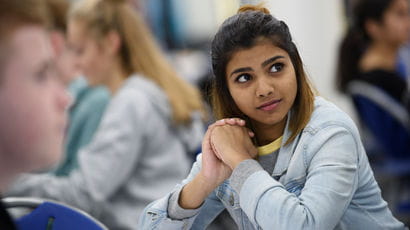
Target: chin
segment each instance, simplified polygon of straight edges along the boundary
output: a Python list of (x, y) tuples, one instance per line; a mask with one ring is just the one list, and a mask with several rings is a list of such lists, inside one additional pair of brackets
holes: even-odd
[(276, 117), (269, 119), (268, 119), (263, 122), (267, 125), (276, 125), (284, 121), (285, 118), (286, 120), (286, 116), (282, 116), (280, 117)]
[(92, 86), (91, 87), (95, 86), (95, 83), (92, 79), (86, 78), (88, 86)]
[[(50, 168), (54, 166), (60, 162), (63, 158), (63, 150), (62, 145), (58, 144), (53, 145), (55, 146), (49, 146), (49, 147), (48, 151), (43, 152), (41, 157), (37, 158), (39, 159), (43, 159), (39, 162), (38, 163), (38, 169), (45, 169)], [(58, 143), (58, 141), (53, 142), (56, 143)]]

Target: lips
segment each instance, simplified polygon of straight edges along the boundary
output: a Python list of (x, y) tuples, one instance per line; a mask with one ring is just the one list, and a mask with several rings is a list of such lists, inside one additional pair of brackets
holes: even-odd
[(273, 100), (269, 102), (265, 103), (258, 107), (256, 108), (264, 111), (270, 111), (275, 109), (282, 100), (283, 99), (278, 99), (280, 100)]

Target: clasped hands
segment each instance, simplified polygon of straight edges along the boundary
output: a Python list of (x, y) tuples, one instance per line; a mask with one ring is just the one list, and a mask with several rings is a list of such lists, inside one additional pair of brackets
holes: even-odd
[(220, 120), (209, 126), (202, 143), (202, 166), (199, 173), (195, 176), (193, 180), (186, 184), (181, 191), (178, 202), (181, 207), (185, 209), (195, 209), (199, 207), (213, 190), (229, 177), (230, 177), (234, 168), (243, 160), (255, 158), (257, 154), (257, 150), (250, 139), (255, 135), (245, 127), (245, 121), (237, 118), (229, 118)]
[(253, 144), (251, 139), (254, 135), (254, 133), (246, 128), (244, 120), (237, 118), (229, 118), (216, 121), (215, 123), (209, 126), (204, 138), (202, 145), (202, 174), (208, 179), (218, 184), (229, 177), (233, 170), (238, 164), (247, 159), (254, 159), (257, 155), (257, 149)]

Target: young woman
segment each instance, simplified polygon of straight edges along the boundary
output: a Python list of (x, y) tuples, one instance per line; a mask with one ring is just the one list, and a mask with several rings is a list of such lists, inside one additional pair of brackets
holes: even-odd
[[(395, 97), (400, 101), (402, 96), (398, 94), (403, 91), (406, 86), (405, 81), (397, 70), (399, 48), (409, 40), (410, 32), (410, 22), (409, 3), (405, 0), (361, 0), (354, 5), (351, 25), (341, 44), (340, 51), (338, 76), (339, 88), (344, 92), (350, 81), (358, 79), (362, 79), (383, 88), (390, 94)], [(386, 79), (381, 83), (380, 79)], [(405, 84), (400, 84), (401, 80)]]
[(352, 23), (346, 35), (341, 44), (339, 54), (338, 79), (339, 89), (343, 92), (353, 96), (355, 106), (363, 123), (373, 135), (378, 145), (376, 149), (391, 157), (409, 158), (410, 146), (410, 94), (405, 74), (399, 72), (398, 64), (399, 52), (400, 47), (410, 40), (410, 15), (409, 2), (405, 0), (360, 0), (354, 5)]
[(139, 229), (204, 229), (224, 208), (228, 211), (240, 229), (404, 229), (404, 225), (395, 219), (382, 198), (361, 143), (359, 134), (352, 120), (334, 105), (320, 97), (315, 97), (303, 68), (302, 62), (286, 24), (274, 18), (267, 9), (248, 5), (240, 8), (238, 13), (225, 21), (215, 36), (212, 45), (212, 57), (214, 76), (213, 106), (216, 116), (221, 119), (209, 128), (203, 140), (202, 153), (194, 164), (188, 177), (169, 194), (147, 206), (140, 219)]
[(135, 229), (140, 213), (147, 204), (162, 196), (188, 173), (190, 162), (188, 153), (197, 149), (201, 142), (204, 133), (200, 113), (202, 106), (200, 95), (196, 90), (179, 78), (161, 53), (143, 22), (125, 1), (104, 0), (92, 1), (79, 1), (69, 13), (68, 34), (70, 45), (74, 48), (81, 69), (91, 85), (105, 85), (113, 95), (96, 133), (90, 144), (79, 152), (78, 160), (79, 166), (66, 177), (58, 177), (50, 175), (30, 175), (17, 181), (10, 194), (15, 195), (29, 195), (55, 199), (82, 209), (99, 219), (111, 229)]

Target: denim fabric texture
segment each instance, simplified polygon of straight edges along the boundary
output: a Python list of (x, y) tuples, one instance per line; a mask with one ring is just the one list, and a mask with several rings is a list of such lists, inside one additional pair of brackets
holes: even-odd
[[(140, 218), (138, 229), (204, 229), (222, 210), (226, 208), (240, 229), (313, 229), (317, 230), (342, 229), (373, 229), (407, 229), (404, 225), (394, 218), (386, 203), (381, 196), (381, 192), (371, 170), (366, 153), (361, 142), (359, 133), (353, 121), (343, 112), (331, 103), (320, 97), (316, 97), (314, 111), (308, 124), (295, 140), (284, 146), (290, 134), (287, 123), (284, 133), (282, 144), (272, 175), (262, 170), (253, 173), (247, 178), (240, 191), (235, 191), (230, 184), (231, 177), (214, 190), (205, 201), (196, 215), (180, 220), (173, 220), (168, 217), (167, 211), (169, 194), (147, 206)], [(193, 166), (189, 175), (182, 183), (176, 186), (175, 191), (191, 180), (200, 170), (202, 156), (198, 156), (197, 161)]]

